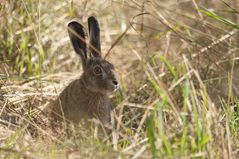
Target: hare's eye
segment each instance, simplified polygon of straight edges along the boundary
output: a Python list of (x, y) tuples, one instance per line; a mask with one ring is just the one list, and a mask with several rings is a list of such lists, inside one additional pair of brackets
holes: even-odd
[(97, 76), (98, 75), (102, 74), (102, 70), (101, 67), (97, 66), (94, 68), (94, 72)]

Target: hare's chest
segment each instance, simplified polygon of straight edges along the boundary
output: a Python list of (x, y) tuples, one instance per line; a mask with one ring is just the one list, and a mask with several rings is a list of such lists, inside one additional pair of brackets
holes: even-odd
[(97, 114), (103, 110), (104, 110), (103, 113), (106, 109), (106, 105), (98, 100), (94, 100), (94, 98), (83, 97), (82, 95), (78, 96), (74, 96), (74, 97), (70, 99), (69, 98), (67, 103), (65, 103), (65, 108), (64, 112), (65, 112), (67, 118), (72, 121), (77, 122), (81, 121), (83, 119), (89, 119), (93, 118)]
[(65, 113), (67, 118), (71, 121), (76, 122), (80, 122), (82, 120), (89, 119), (93, 117), (91, 113), (91, 107), (88, 103), (87, 100), (81, 97), (82, 98), (75, 98), (70, 100), (72, 101), (68, 102), (68, 103), (65, 107)]
[(92, 98), (88, 99), (88, 101), (85, 101), (83, 102), (88, 104), (82, 105), (79, 107), (82, 108), (78, 111), (80, 111), (79, 114), (82, 114), (80, 115), (90, 119), (94, 118), (98, 119), (104, 123), (108, 123), (110, 122), (110, 118), (112, 107), (110, 102), (108, 98), (96, 97), (92, 99)]

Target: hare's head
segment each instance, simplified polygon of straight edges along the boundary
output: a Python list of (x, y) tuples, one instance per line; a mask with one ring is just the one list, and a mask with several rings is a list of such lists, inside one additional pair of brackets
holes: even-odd
[(101, 57), (100, 34), (100, 30), (98, 22), (95, 18), (91, 16), (88, 19), (89, 35), (90, 37), (88, 49), (86, 45), (85, 38), (85, 34), (82, 25), (75, 21), (70, 22), (68, 25), (68, 31), (71, 42), (76, 53), (79, 54), (82, 60), (83, 68), (84, 72), (82, 78), (83, 81), (87, 88), (94, 92), (102, 93), (104, 94), (112, 92), (118, 89), (119, 85), (114, 72), (114, 66), (109, 62), (105, 60)]

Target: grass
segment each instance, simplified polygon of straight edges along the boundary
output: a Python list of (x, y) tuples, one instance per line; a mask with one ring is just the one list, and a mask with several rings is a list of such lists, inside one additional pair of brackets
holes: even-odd
[[(124, 1), (117, 0), (113, 1), (65, 1), (61, 0), (57, 1), (50, 0), (45, 2), (34, 0), (11, 0), (7, 1), (0, 1), (0, 15), (2, 21), (0, 25), (1, 38), (0, 45), (0, 141), (0, 158), (162, 158), (239, 158), (239, 111), (239, 98), (238, 28), (239, 21), (238, 14), (238, 5), (236, 0), (228, 1), (217, 0), (205, 1), (132, 1), (128, 0)], [(115, 106), (114, 119), (117, 124), (114, 133), (102, 139), (98, 139), (93, 126), (93, 131), (73, 128), (59, 130), (58, 134), (51, 131), (50, 126), (46, 124), (48, 117), (40, 114), (42, 110), (55, 99), (68, 83), (80, 76), (82, 70), (80, 61), (73, 51), (68, 38), (66, 25), (69, 21), (75, 18), (86, 26), (86, 20), (89, 15), (96, 15), (101, 25), (102, 53), (114, 64), (120, 80), (121, 89), (111, 97)]]

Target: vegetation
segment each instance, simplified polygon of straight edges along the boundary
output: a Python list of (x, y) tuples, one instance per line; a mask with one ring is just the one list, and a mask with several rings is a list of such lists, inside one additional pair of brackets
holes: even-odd
[[(239, 152), (239, 53), (239, 37), (238, 33), (239, 25), (239, 4), (237, 0), (186, 1), (146, 0), (133, 1), (129, 0), (105, 0), (101, 1), (83, 0), (53, 1), (25, 0), (7, 0), (0, 2), (0, 110), (0, 158), (162, 158), (239, 158)], [(121, 84), (121, 89), (112, 96), (115, 108), (114, 117), (116, 124), (116, 129), (113, 134), (99, 140), (93, 131), (71, 129), (70, 135), (61, 130), (56, 134), (50, 131), (50, 127), (46, 124), (47, 116), (41, 115), (42, 111), (51, 101), (55, 99), (68, 83), (81, 75), (81, 61), (74, 52), (70, 44), (67, 33), (67, 23), (75, 18), (86, 26), (87, 18), (92, 15), (98, 16), (101, 27), (101, 37), (103, 54), (115, 65)]]

